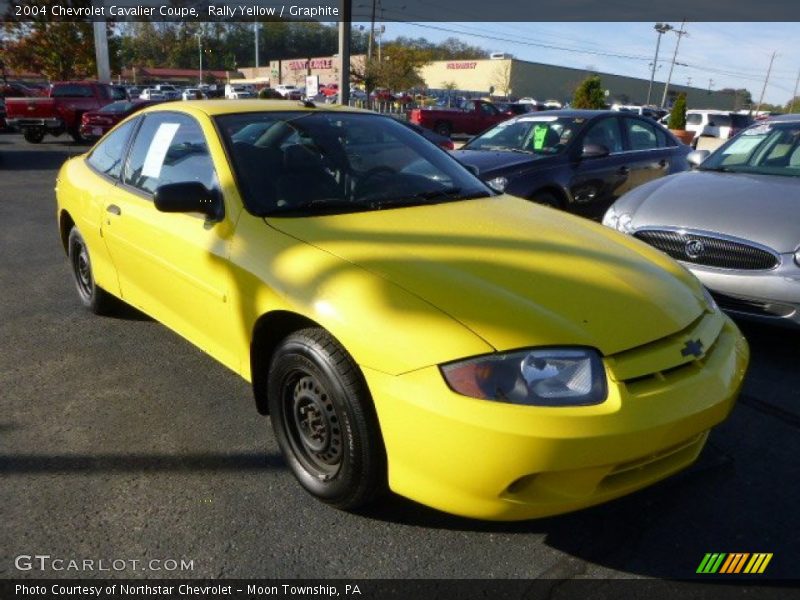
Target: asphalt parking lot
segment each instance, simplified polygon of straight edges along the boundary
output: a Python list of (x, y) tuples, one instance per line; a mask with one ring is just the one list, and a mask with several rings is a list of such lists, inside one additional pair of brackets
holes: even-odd
[(484, 523), (445, 515), (394, 496), (363, 514), (345, 514), (317, 502), (302, 491), (281, 459), (268, 420), (257, 415), (248, 384), (162, 326), (132, 310), (107, 318), (95, 317), (80, 309), (57, 233), (53, 188), (57, 170), (64, 158), (87, 149), (60, 138), (30, 146), (17, 134), (0, 134), (0, 462), (2, 517), (0, 524), (0, 577), (87, 577), (93, 573), (20, 570), (14, 564), (19, 555), (45, 554), (66, 559), (193, 560), (193, 570), (126, 570), (102, 574), (123, 577), (430, 578), (641, 577), (691, 579), (706, 552), (774, 552), (764, 579), (800, 577), (800, 481), (797, 456), (800, 445), (800, 333), (743, 324), (752, 349), (752, 362), (741, 399), (729, 420), (714, 431), (700, 461), (689, 470), (658, 485), (612, 503), (557, 518), (510, 524)]

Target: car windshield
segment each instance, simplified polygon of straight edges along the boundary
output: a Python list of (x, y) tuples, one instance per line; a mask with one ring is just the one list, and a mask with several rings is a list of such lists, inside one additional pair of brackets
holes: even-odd
[(711, 154), (701, 165), (700, 170), (755, 173), (773, 175), (800, 177), (800, 123), (769, 123), (749, 128)]
[(418, 134), (390, 118), (376, 115), (317, 110), (301, 112), (266, 112), (224, 115), (215, 118), (229, 152), (248, 210), (255, 215), (299, 216), (363, 211), (467, 199), (495, 195), (482, 182), (445, 152)]
[(136, 104), (132, 102), (126, 101), (116, 101), (118, 102), (113, 102), (99, 109), (98, 112), (107, 113), (124, 113), (132, 109)]
[(523, 152), (532, 154), (553, 155), (563, 152), (580, 127), (587, 120), (571, 117), (541, 116), (527, 116), (503, 122), (474, 139), (464, 146), (462, 150), (490, 150), (514, 152)]

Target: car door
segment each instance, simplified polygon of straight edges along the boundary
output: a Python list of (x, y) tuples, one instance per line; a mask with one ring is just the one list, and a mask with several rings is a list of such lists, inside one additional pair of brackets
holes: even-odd
[[(599, 216), (624, 192), (629, 173), (621, 128), (618, 117), (614, 116), (603, 117), (588, 125), (582, 137), (577, 139), (575, 163), (571, 175), (569, 187), (575, 211), (586, 216)], [(602, 146), (609, 150), (608, 155), (599, 157), (581, 157), (581, 150), (587, 145)]]
[(656, 124), (634, 117), (623, 117), (622, 121), (626, 144), (627, 156), (626, 164), (629, 170), (628, 179), (623, 187), (623, 193), (629, 191), (642, 184), (669, 174), (673, 156), (677, 150), (677, 146), (669, 145), (671, 141), (667, 136)]
[(174, 112), (157, 112), (144, 115), (131, 145), (119, 185), (106, 203), (102, 231), (117, 271), (123, 299), (170, 327), (233, 369), (239, 366), (233, 347), (233, 327), (231, 310), (228, 303), (230, 275), (228, 269), (229, 242), (234, 227), (228, 215), (215, 223), (199, 213), (162, 213), (154, 207), (153, 195), (159, 185), (189, 181), (201, 182), (210, 190), (215, 190), (222, 202), (216, 171), (205, 134), (198, 122), (190, 115)]

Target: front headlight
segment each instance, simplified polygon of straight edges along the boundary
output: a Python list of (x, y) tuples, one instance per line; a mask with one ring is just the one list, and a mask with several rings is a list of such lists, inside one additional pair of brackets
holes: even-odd
[(486, 182), (491, 188), (499, 192), (504, 192), (508, 182), (507, 178), (503, 177), (496, 177)]
[(608, 209), (603, 218), (602, 224), (625, 234), (631, 234), (634, 230), (632, 224), (632, 214), (625, 212), (617, 212), (612, 205), (612, 207)]
[(794, 256), (795, 263), (799, 266), (800, 266), (800, 248), (798, 248), (795, 253)]
[(463, 395), (475, 398), (518, 404), (540, 406), (573, 406), (598, 404), (604, 401), (607, 395), (606, 377), (601, 357), (596, 350), (585, 348), (544, 348), (489, 355), (441, 366), (441, 371), (450, 388)]

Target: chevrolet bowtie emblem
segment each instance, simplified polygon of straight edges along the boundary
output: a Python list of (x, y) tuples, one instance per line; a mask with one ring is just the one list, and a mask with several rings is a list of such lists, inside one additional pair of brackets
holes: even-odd
[(692, 356), (698, 358), (702, 356), (703, 352), (703, 341), (699, 340), (688, 340), (685, 344), (680, 354), (685, 357)]

